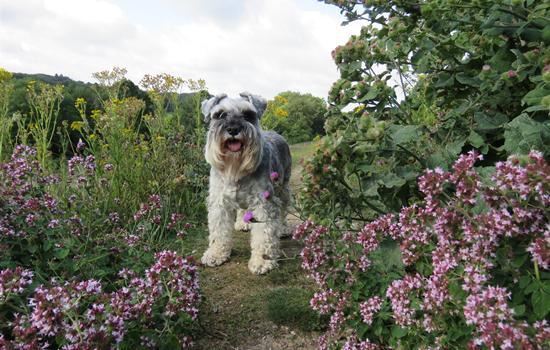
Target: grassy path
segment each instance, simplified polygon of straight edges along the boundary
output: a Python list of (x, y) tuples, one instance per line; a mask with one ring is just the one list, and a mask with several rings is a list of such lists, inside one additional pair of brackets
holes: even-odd
[[(230, 261), (217, 268), (201, 268), (200, 273), (204, 300), (200, 315), (201, 326), (195, 340), (195, 349), (317, 349), (318, 331), (323, 324), (315, 313), (309, 309), (309, 299), (312, 294), (312, 285), (301, 270), (299, 254), (301, 247), (294, 241), (286, 239), (281, 242), (284, 260), (280, 261), (280, 267), (264, 276), (256, 276), (249, 272), (247, 265), (250, 253), (248, 233), (235, 232), (235, 244)], [(293, 157), (293, 172), (291, 182), (292, 189), (296, 193), (300, 187), (301, 159), (309, 157), (314, 150), (311, 142), (291, 146)], [(198, 258), (206, 248), (206, 238), (202, 237), (194, 243), (195, 254)]]

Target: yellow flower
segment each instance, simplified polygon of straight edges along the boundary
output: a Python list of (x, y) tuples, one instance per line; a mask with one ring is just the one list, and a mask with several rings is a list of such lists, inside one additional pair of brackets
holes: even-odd
[(92, 141), (97, 139), (97, 135), (95, 134), (91, 134), (90, 136), (89, 134), (89, 139)]
[(98, 120), (101, 115), (101, 110), (96, 109), (92, 111), (91, 118), (95, 120)]
[(281, 103), (279, 104), (284, 104), (288, 103), (288, 101), (285, 97), (281, 96), (276, 96), (275, 98), (276, 102)]
[(362, 103), (361, 105), (357, 106), (354, 110), (355, 113), (359, 113), (362, 112), (365, 107)]
[(73, 121), (70, 126), (72, 130), (81, 131), (82, 131), (82, 127), (84, 126), (84, 122), (80, 121)]
[(280, 107), (278, 107), (275, 111), (275, 115), (279, 117), (284, 118), (288, 116), (288, 111), (287, 111)]

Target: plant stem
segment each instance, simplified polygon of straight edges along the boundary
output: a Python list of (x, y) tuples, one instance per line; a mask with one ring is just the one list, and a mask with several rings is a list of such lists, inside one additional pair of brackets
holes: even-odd
[(535, 276), (538, 281), (540, 281), (540, 274), (537, 261), (535, 259), (534, 264)]

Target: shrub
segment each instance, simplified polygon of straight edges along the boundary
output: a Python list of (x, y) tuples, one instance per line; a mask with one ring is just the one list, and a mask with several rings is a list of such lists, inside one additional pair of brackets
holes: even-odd
[[(320, 288), (311, 301), (312, 307), (320, 313), (330, 315), (330, 329), (320, 338), (320, 348), (339, 347), (346, 349), (409, 348), (503, 348), (542, 349), (550, 346), (550, 326), (546, 319), (550, 309), (550, 233), (548, 221), (550, 216), (550, 167), (540, 152), (531, 151), (528, 157), (510, 157), (504, 162), (498, 162), (491, 176), (477, 171), (473, 166), (482, 156), (472, 151), (459, 157), (449, 172), (439, 168), (428, 170), (417, 181), (425, 201), (402, 208), (398, 214), (386, 214), (367, 224), (357, 231), (341, 231), (306, 221), (295, 230), (294, 239), (304, 239), (305, 246), (301, 253), (303, 266)], [(389, 266), (384, 250), (393, 243), (399, 247), (402, 263)]]
[(419, 195), (416, 186), (416, 179), (426, 167), (448, 169), (459, 154), (475, 149), (484, 155), (483, 165), (492, 165), (512, 154), (526, 154), (532, 149), (538, 149), (548, 156), (550, 137), (550, 122), (547, 96), (550, 92), (550, 52), (547, 46), (549, 8), (538, 1), (481, 1), (467, 2), (452, 0), (415, 2), (407, 1), (340, 1), (325, 1), (338, 6), (348, 21), (365, 20), (365, 26), (344, 45), (337, 47), (332, 53), (341, 77), (331, 88), (328, 98), (329, 105), (325, 127), (327, 134), (312, 162), (307, 165), (304, 180), (305, 191), (301, 194), (300, 201), (306, 215), (349, 223), (353, 219), (372, 219), (381, 213), (394, 212), (416, 200)]

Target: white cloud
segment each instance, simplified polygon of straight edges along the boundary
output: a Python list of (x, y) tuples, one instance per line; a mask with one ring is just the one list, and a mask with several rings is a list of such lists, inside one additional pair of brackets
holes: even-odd
[(284, 90), (294, 90), (324, 97), (333, 81), (337, 79), (336, 68), (329, 54), (336, 45), (345, 43), (350, 34), (359, 32), (359, 25), (339, 27), (341, 19), (336, 10), (328, 11), (323, 4), (301, 6), (300, 1), (282, 0), (232, 0), (221, 6), (213, 6), (219, 2), (160, 0), (155, 7), (155, 2), (100, 0), (30, 0), (20, 1), (0, 0), (0, 65), (11, 71), (32, 73), (63, 74), (79, 80), (90, 81), (93, 72), (119, 66), (128, 68), (128, 77), (137, 83), (143, 75), (165, 72), (187, 78), (204, 78), (211, 93), (226, 92), (233, 94), (246, 90), (263, 95), (269, 98)]

